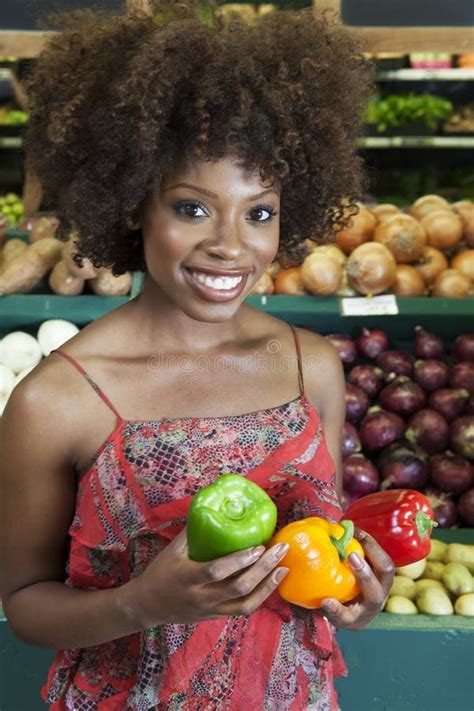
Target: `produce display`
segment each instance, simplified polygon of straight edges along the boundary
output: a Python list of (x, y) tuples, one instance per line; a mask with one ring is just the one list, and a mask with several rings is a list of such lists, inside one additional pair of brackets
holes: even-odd
[(442, 339), (419, 326), (415, 330), (412, 352), (392, 348), (386, 333), (378, 329), (363, 329), (358, 337), (354, 339), (345, 334), (330, 334), (326, 337), (336, 348), (344, 365), (346, 374), (346, 420), (342, 442), (344, 502), (345, 510), (357, 499), (377, 491), (406, 488), (425, 492), (429, 499), (437, 522), (441, 527), (474, 526), (474, 334), (464, 334), (456, 338), (449, 351)]
[(318, 245), (317, 239), (305, 241), (308, 252), (301, 266), (284, 266), (276, 262), (254, 286), (251, 293), (264, 294), (310, 294), (324, 296), (335, 294), (340, 296), (373, 295), (391, 292), (398, 296), (431, 296), (460, 298), (474, 296), (474, 203), (469, 200), (461, 200), (451, 204), (438, 195), (425, 195), (403, 210), (392, 204), (368, 205), (358, 204), (358, 213), (351, 216), (350, 226), (334, 234), (334, 244)]
[(9, 193), (0, 197), (0, 245), (2, 241), (2, 234), (1, 230), (10, 227), (15, 227), (23, 220), (24, 210), (22, 199), (14, 193)]
[(43, 358), (49, 355), (52, 350), (59, 348), (79, 331), (78, 327), (73, 323), (58, 319), (44, 321), (38, 329), (36, 338), (28, 333), (20, 331), (13, 332), (5, 336), (0, 342), (0, 415), (1, 415), (14, 388)]
[(422, 614), (440, 616), (453, 614), (474, 617), (474, 545), (454, 543), (449, 544), (433, 539), (427, 556), (418, 562), (407, 566), (397, 567), (392, 587), (383, 610), (388, 613), (405, 615)]
[(114, 276), (111, 269), (97, 268), (86, 258), (78, 258), (73, 235), (66, 243), (56, 239), (57, 218), (53, 217), (41, 216), (27, 222), (29, 242), (16, 238), (6, 240), (0, 252), (0, 295), (27, 293), (42, 287), (46, 281), (52, 293), (67, 296), (82, 294), (87, 288), (89, 292), (102, 296), (120, 296), (129, 294), (132, 283), (132, 276), (130, 272), (119, 276)]

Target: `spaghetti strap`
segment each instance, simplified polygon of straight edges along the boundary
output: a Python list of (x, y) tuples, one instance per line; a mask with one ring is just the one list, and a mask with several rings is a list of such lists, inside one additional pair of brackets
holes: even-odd
[(119, 421), (123, 421), (117, 410), (105, 394), (90, 376), (82, 367), (79, 363), (72, 358), (69, 354), (59, 349), (55, 349), (50, 353), (56, 353), (62, 356), (71, 363), (74, 368), (84, 377), (97, 394), (117, 417)]
[(297, 332), (293, 324), (290, 324), (294, 336), (297, 355), (298, 366), (298, 370), (300, 393), (302, 395), (304, 395), (304, 389), (303, 372), (301, 352), (299, 337)]

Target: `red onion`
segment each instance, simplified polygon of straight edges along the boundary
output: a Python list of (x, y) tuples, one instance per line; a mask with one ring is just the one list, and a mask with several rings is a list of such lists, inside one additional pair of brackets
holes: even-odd
[(343, 460), (343, 488), (350, 493), (354, 493), (359, 497), (375, 492), (378, 488), (379, 484), (379, 475), (377, 470), (371, 461), (361, 454), (353, 454)]
[(443, 453), (435, 455), (430, 458), (430, 475), (432, 483), (440, 490), (456, 495), (460, 494), (470, 488), (473, 482), (473, 473), (471, 464), (464, 458), (447, 451)]
[(421, 387), (405, 376), (398, 376), (391, 383), (385, 386), (379, 395), (379, 402), (383, 408), (402, 416), (409, 416), (424, 406), (426, 400), (425, 395)]
[(425, 494), (429, 500), (435, 516), (435, 518), (440, 528), (450, 528), (456, 526), (458, 522), (458, 514), (456, 505), (451, 496), (448, 494), (435, 489), (430, 489), (425, 491)]
[(388, 335), (383, 331), (379, 329), (370, 329), (364, 328), (356, 341), (357, 348), (361, 356), (370, 359), (374, 359), (381, 353), (387, 350), (389, 343)]
[(348, 365), (354, 362), (357, 356), (357, 350), (354, 342), (350, 337), (345, 334), (328, 334), (325, 339), (329, 340), (336, 349), (344, 365)]
[(411, 442), (422, 448), (427, 454), (436, 454), (446, 449), (449, 441), (449, 425), (442, 415), (434, 409), (426, 408), (420, 410), (413, 415), (408, 422), (408, 427), (405, 433), (405, 437)]
[(383, 384), (383, 371), (375, 366), (367, 364), (355, 365), (350, 372), (348, 378), (348, 382), (358, 387), (366, 393), (371, 398), (375, 397), (378, 392), (381, 388)]
[(448, 422), (461, 415), (465, 411), (467, 402), (469, 397), (469, 392), (465, 389), (456, 389), (442, 388), (430, 394), (428, 402), (429, 406), (442, 414)]
[(342, 492), (341, 501), (341, 507), (343, 512), (345, 512), (354, 501), (358, 498), (361, 498), (356, 495), (347, 491), (343, 490)]
[(426, 360), (416, 360), (414, 367), (414, 379), (424, 390), (431, 391), (444, 387), (448, 381), (448, 367), (443, 361), (428, 359)]
[(404, 426), (404, 422), (399, 416), (392, 412), (385, 411), (378, 407), (374, 407), (369, 410), (367, 415), (362, 422), (359, 428), (359, 436), (363, 448), (369, 451), (376, 451), (391, 444), (403, 436)]
[(396, 442), (387, 448), (383, 450), (378, 461), (378, 465), (382, 480), (381, 489), (394, 488), (422, 489), (428, 481), (428, 471), (427, 456), (422, 452), (408, 442)]
[(459, 499), (457, 503), (457, 510), (462, 522), (466, 525), (470, 527), (474, 527), (474, 488), (470, 488), (470, 489), (463, 493)]
[(378, 356), (375, 363), (387, 374), (394, 373), (397, 375), (402, 375), (411, 376), (413, 372), (413, 359), (406, 352), (395, 350), (388, 351), (385, 351)]
[(461, 361), (467, 361), (473, 363), (474, 361), (474, 333), (470, 334), (464, 334), (457, 337), (454, 343), (453, 350), (453, 355), (456, 360)]
[(470, 393), (474, 393), (474, 363), (464, 361), (454, 364), (451, 370), (449, 384), (453, 388), (466, 388)]
[(420, 359), (440, 359), (444, 354), (444, 345), (442, 340), (440, 337), (428, 332), (421, 326), (418, 326), (415, 328), (414, 349), (415, 356)]
[(466, 415), (455, 419), (451, 424), (451, 446), (454, 451), (470, 460), (474, 460), (474, 415)]
[(350, 422), (358, 422), (366, 413), (370, 404), (368, 396), (363, 390), (347, 382), (346, 387), (346, 393), (345, 397), (346, 405), (346, 419)]
[(345, 422), (343, 432), (341, 450), (341, 456), (346, 457), (361, 451), (361, 445), (360, 441), (359, 436), (355, 427), (349, 422)]

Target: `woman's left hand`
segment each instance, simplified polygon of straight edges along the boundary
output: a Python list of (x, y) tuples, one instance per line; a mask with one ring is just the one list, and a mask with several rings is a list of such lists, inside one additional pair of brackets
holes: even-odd
[[(366, 532), (356, 529), (355, 537), (361, 544), (368, 559), (363, 559), (356, 554), (350, 554), (347, 560), (359, 584), (361, 592), (357, 599), (347, 604), (343, 604), (332, 598), (325, 598), (320, 610), (330, 623), (337, 627), (353, 630), (359, 630), (365, 627), (382, 609), (393, 582), (394, 568), (392, 560), (373, 538)], [(356, 555), (356, 560), (353, 559), (352, 555)]]

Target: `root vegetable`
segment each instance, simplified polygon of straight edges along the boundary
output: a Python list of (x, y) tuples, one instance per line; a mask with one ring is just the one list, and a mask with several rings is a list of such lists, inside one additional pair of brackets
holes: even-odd
[(40, 361), (42, 357), (41, 349), (37, 340), (32, 335), (20, 331), (9, 333), (2, 341), (1, 356), (3, 365), (7, 366), (16, 375), (26, 368), (37, 365)]
[(343, 364), (346, 365), (350, 365), (357, 357), (357, 350), (354, 342), (350, 337), (345, 334), (335, 333), (331, 333), (326, 336), (326, 338), (336, 349)]
[(465, 616), (474, 617), (474, 593), (470, 593), (464, 594), (457, 598), (454, 605), (454, 609), (456, 614)]
[(54, 267), (49, 277), (49, 286), (53, 292), (60, 295), (71, 296), (81, 294), (84, 288), (84, 280), (78, 278), (74, 276), (69, 272), (65, 262), (61, 260)]
[(471, 286), (470, 280), (458, 271), (454, 269), (447, 269), (439, 274), (434, 283), (432, 292), (434, 296), (448, 298), (465, 298), (469, 293)]
[(405, 615), (416, 614), (418, 613), (417, 607), (411, 600), (399, 595), (393, 595), (388, 598), (385, 605), (384, 610), (385, 612), (393, 614), (401, 614)]
[(441, 561), (428, 561), (425, 570), (423, 574), (425, 579), (437, 580), (440, 581), (442, 580), (442, 576), (445, 566)]
[(43, 355), (46, 357), (54, 350), (60, 347), (71, 338), (79, 332), (78, 327), (71, 322), (59, 319), (54, 319), (43, 322), (40, 327), (37, 334), (37, 339), (40, 345)]
[(392, 586), (389, 593), (389, 596), (401, 596), (410, 600), (415, 600), (416, 591), (415, 582), (410, 578), (406, 576), (400, 575), (394, 575)]
[(377, 470), (373, 464), (361, 454), (354, 454), (343, 459), (343, 482), (344, 490), (350, 494), (354, 494), (358, 497), (365, 496), (376, 491), (379, 485), (379, 476)]
[(432, 212), (425, 216), (420, 223), (426, 233), (427, 245), (443, 250), (449, 250), (459, 244), (463, 235), (463, 224), (459, 216), (450, 210), (442, 210)]
[(411, 376), (413, 372), (413, 361), (412, 357), (403, 351), (393, 350), (389, 350), (381, 353), (376, 359), (377, 366), (381, 368), (384, 373), (388, 375), (392, 373), (399, 375)]
[(443, 562), (447, 564), (453, 562), (457, 562), (462, 564), (467, 567), (471, 574), (474, 573), (474, 545), (452, 543), (447, 546), (443, 556)]
[(383, 352), (387, 350), (389, 345), (389, 340), (387, 334), (383, 331), (379, 329), (370, 329), (364, 328), (356, 341), (357, 348), (361, 356), (370, 359), (375, 359)]
[(463, 224), (463, 236), (464, 240), (469, 247), (474, 247), (474, 204), (464, 201), (460, 201), (466, 204), (454, 203), (453, 208), (460, 217)]
[(404, 423), (401, 417), (391, 412), (386, 412), (379, 408), (371, 408), (361, 424), (359, 430), (359, 436), (363, 447), (368, 451), (373, 452), (381, 449), (391, 444), (403, 436), (404, 427)]
[(455, 596), (473, 592), (472, 577), (467, 567), (460, 563), (454, 562), (445, 565), (445, 566), (442, 576), (442, 582), (448, 591)]
[(460, 252), (451, 260), (451, 267), (455, 269), (464, 275), (470, 280), (471, 284), (474, 284), (474, 249), (471, 249)]
[(311, 251), (318, 254), (323, 254), (332, 258), (342, 267), (344, 267), (347, 261), (347, 257), (346, 256), (341, 249), (334, 244), (328, 244), (324, 245), (318, 245), (314, 247)]
[(431, 246), (425, 246), (418, 261), (413, 266), (421, 275), (428, 286), (432, 285), (438, 275), (449, 267), (448, 261), (441, 251)]
[(397, 376), (394, 380), (384, 387), (379, 394), (379, 402), (384, 409), (395, 413), (403, 417), (407, 417), (424, 406), (426, 399), (424, 392), (420, 386), (405, 376)]
[(348, 377), (348, 382), (356, 386), (362, 390), (371, 398), (375, 397), (382, 387), (384, 382), (383, 377), (383, 371), (375, 366), (371, 365), (364, 364), (353, 367), (351, 370)]
[(421, 447), (428, 455), (436, 454), (445, 450), (449, 440), (449, 425), (438, 411), (428, 408), (423, 408), (417, 412), (409, 419), (405, 436), (411, 443)]
[(24, 252), (27, 248), (27, 244), (23, 240), (17, 239), (12, 239), (7, 241), (1, 253), (0, 260), (0, 273), (7, 265), (7, 264)]
[(345, 422), (344, 427), (342, 439), (341, 454), (342, 458), (358, 453), (361, 449), (361, 445), (359, 437), (356, 429), (350, 422)]
[(465, 415), (456, 419), (451, 423), (450, 440), (452, 449), (458, 454), (470, 460), (474, 460), (474, 416), (470, 415)]
[(350, 225), (345, 229), (336, 233), (336, 240), (337, 244), (344, 253), (349, 254), (356, 248), (364, 243), (368, 242), (371, 238), (377, 222), (376, 218), (368, 209), (359, 204), (359, 212), (351, 217)]
[(12, 391), (15, 385), (15, 375), (11, 368), (7, 367), (6, 365), (0, 364), (0, 399), (4, 399), (8, 398)]
[(414, 367), (414, 379), (424, 390), (429, 392), (441, 389), (448, 383), (448, 366), (442, 361), (430, 359), (425, 360), (416, 360)]
[(32, 290), (41, 279), (46, 275), (50, 268), (49, 263), (44, 260), (41, 255), (31, 250), (33, 245), (11, 260), (2, 270), (0, 274), (0, 295), (14, 294), (19, 293), (26, 293)]
[[(264, 272), (249, 291), (249, 294), (274, 294), (274, 283), (272, 278), (268, 272)], [(94, 289), (102, 289), (101, 284), (104, 284), (103, 272), (89, 282), (92, 290), (96, 293), (99, 293)]]
[(426, 243), (426, 238), (425, 231), (419, 222), (409, 215), (401, 213), (385, 220), (376, 227), (374, 234), (374, 241), (383, 245), (388, 248), (394, 257), (396, 262), (400, 264), (414, 262), (420, 258)]
[(415, 219), (420, 220), (431, 212), (442, 210), (450, 210), (450, 205), (445, 199), (438, 195), (430, 194), (421, 197), (414, 202), (408, 211)]
[(448, 422), (461, 415), (465, 411), (467, 403), (469, 399), (469, 390), (462, 388), (453, 389), (449, 388), (442, 388), (431, 393), (428, 404), (430, 408), (433, 408), (442, 414)]
[(274, 294), (282, 294), (303, 295), (309, 292), (305, 291), (300, 267), (288, 267), (290, 268), (280, 270), (274, 281)]
[(461, 495), (457, 503), (457, 509), (462, 522), (469, 527), (474, 527), (474, 488), (470, 488), (465, 492)]
[(400, 209), (396, 206), (387, 202), (382, 204), (376, 205), (370, 208), (370, 210), (380, 224), (396, 214), (401, 214)]
[(128, 272), (119, 276), (114, 276), (111, 270), (105, 270), (98, 276), (88, 282), (93, 292), (98, 295), (109, 296), (120, 296), (129, 294), (132, 283), (132, 275)]
[(39, 217), (32, 218), (31, 222), (30, 239), (31, 243), (35, 243), (44, 239), (54, 238), (58, 222), (56, 217), (39, 216)]
[(340, 264), (328, 254), (315, 251), (305, 258), (301, 268), (301, 276), (305, 289), (311, 293), (317, 295), (330, 295), (336, 293), (340, 286), (342, 280), (343, 270)]
[(429, 488), (431, 489), (425, 490), (425, 494), (429, 500), (435, 516), (435, 519), (441, 528), (450, 528), (457, 525), (458, 521), (458, 515), (456, 505), (451, 495), (433, 488)]
[(354, 385), (347, 383), (346, 386), (345, 400), (346, 406), (346, 419), (350, 422), (354, 423), (359, 421), (366, 413), (370, 403), (368, 395), (361, 389)]
[(439, 489), (454, 495), (458, 495), (469, 489), (472, 484), (473, 478), (473, 468), (467, 460), (460, 456), (456, 455), (449, 451), (434, 455), (430, 459), (430, 477), (433, 484)]
[(37, 254), (41, 257), (48, 270), (53, 268), (61, 259), (63, 244), (54, 238), (44, 238), (39, 241), (31, 245), (27, 250)]
[(455, 612), (451, 601), (448, 595), (444, 590), (428, 587), (428, 588), (420, 592), (416, 599), (416, 604), (420, 612), (424, 614), (440, 616), (445, 615), (451, 615)]
[(441, 562), (448, 546), (445, 542), (435, 539), (431, 538), (430, 542), (431, 546), (430, 552), (426, 559), (430, 562)]
[(453, 355), (457, 361), (461, 361), (474, 363), (474, 332), (469, 334), (461, 334), (455, 339), (453, 349)]
[(474, 393), (474, 362), (466, 361), (462, 361), (457, 363), (452, 367), (450, 375), (449, 383), (452, 388), (465, 389), (471, 393)]
[(422, 576), (426, 567), (427, 562), (425, 558), (418, 561), (409, 565), (404, 566), (396, 568), (396, 574), (403, 575), (412, 579), (412, 580), (416, 580)]
[(393, 293), (398, 296), (407, 296), (411, 297), (422, 296), (426, 293), (426, 285), (422, 276), (415, 267), (408, 264), (398, 264), (396, 270), (396, 276), (394, 284), (392, 286)]
[(420, 359), (440, 359), (444, 354), (444, 344), (441, 337), (427, 331), (421, 326), (415, 326), (414, 351), (415, 356)]
[(380, 294), (389, 289), (395, 281), (396, 271), (396, 263), (394, 258), (390, 251), (383, 245), (378, 243), (367, 243), (360, 246), (355, 249), (350, 256), (346, 266), (350, 285), (359, 293), (365, 295), (373, 295)]

